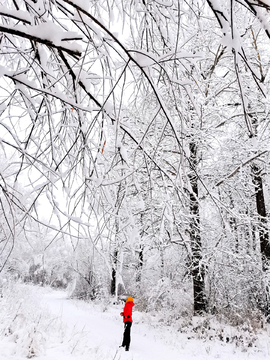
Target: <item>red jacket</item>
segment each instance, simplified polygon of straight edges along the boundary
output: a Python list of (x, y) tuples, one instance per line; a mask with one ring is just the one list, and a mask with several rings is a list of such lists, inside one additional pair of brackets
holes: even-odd
[(122, 313), (121, 314), (123, 317), (123, 321), (124, 323), (128, 321), (132, 322), (132, 309), (134, 305), (134, 303), (132, 302), (127, 302), (124, 307), (124, 309)]

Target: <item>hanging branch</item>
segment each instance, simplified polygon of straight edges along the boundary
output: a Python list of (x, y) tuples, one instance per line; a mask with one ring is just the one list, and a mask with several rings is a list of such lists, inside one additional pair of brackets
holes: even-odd
[(228, 175), (223, 179), (216, 184), (217, 188), (219, 186), (227, 180), (231, 178), (237, 173), (244, 167), (250, 163), (254, 160), (258, 158), (268, 152), (268, 150), (266, 150), (256, 155), (245, 162), (241, 165), (236, 168), (232, 173)]
[[(56, 49), (64, 51), (70, 55), (77, 59), (82, 55), (81, 51), (77, 50), (72, 50), (71, 48), (63, 46), (64, 45), (57, 45), (52, 41), (45, 38), (42, 38), (30, 33), (30, 28), (28, 33), (24, 31), (23, 31), (13, 28), (6, 27), (2, 25), (0, 25), (0, 32), (7, 33), (16, 36), (24, 38), (29, 40), (32, 41), (43, 44), (49, 47), (56, 48)], [(70, 40), (80, 40), (83, 38), (79, 37), (77, 38), (65, 38), (61, 39), (61, 41)]]

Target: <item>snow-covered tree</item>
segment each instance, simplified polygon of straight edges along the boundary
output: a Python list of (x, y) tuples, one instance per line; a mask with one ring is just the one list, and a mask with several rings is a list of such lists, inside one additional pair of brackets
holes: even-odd
[[(17, 161), (8, 160), (14, 169), (10, 191), (3, 193), (8, 201), (18, 183), (25, 183), (32, 192), (31, 202), (22, 205), (12, 200), (26, 216), (51, 227), (56, 234), (69, 235), (75, 251), (83, 253), (82, 248), (103, 258), (111, 280), (110, 290), (117, 296), (121, 284), (125, 289), (125, 272), (129, 274), (126, 281), (143, 282), (143, 273), (153, 253), (157, 256), (158, 279), (165, 279), (172, 270), (167, 270), (168, 254), (179, 246), (179, 261), (183, 268), (179, 278), (187, 277), (193, 290), (194, 312), (207, 310), (207, 292), (205, 280), (211, 278), (224, 246), (233, 245), (237, 253), (241, 244), (259, 241), (264, 273), (268, 270), (269, 250), (268, 218), (263, 184), (264, 170), (268, 174), (267, 162), (268, 150), (267, 144), (268, 128), (267, 122), (268, 52), (263, 45), (270, 42), (267, 19), (269, 7), (266, 1), (217, 1), (211, 0), (158, 2), (151, 0), (122, 1), (108, 0), (83, 2), (76, 0), (15, 0), (11, 2), (2, 0), (0, 9), (1, 19), (1, 80), (0, 104), (1, 150), (16, 154)], [(93, 274), (93, 256), (87, 253), (83, 260), (89, 259), (90, 267), (73, 264), (74, 270), (88, 280), (89, 271)], [(41, 205), (46, 199), (48, 212), (46, 220), (41, 215)], [(5, 189), (5, 177), (1, 176), (1, 188)], [(255, 200), (249, 198), (251, 189), (255, 194)], [(256, 245), (252, 250), (258, 262)]]

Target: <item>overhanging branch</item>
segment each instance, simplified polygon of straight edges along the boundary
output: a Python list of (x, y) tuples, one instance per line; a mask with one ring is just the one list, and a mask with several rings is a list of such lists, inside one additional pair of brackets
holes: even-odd
[[(57, 45), (53, 42), (50, 40), (41, 38), (32, 34), (28, 34), (28, 33), (17, 29), (6, 27), (2, 25), (0, 25), (0, 32), (6, 33), (28, 39), (28, 40), (43, 44), (49, 47), (56, 48), (56, 49), (64, 51), (77, 59), (81, 56), (81, 52), (78, 50), (73, 50), (67, 47), (61, 45)], [(64, 38), (66, 39), (62, 39), (62, 41), (66, 41), (68, 39)]]
[(227, 180), (231, 178), (237, 173), (241, 170), (240, 169), (247, 165), (254, 160), (259, 157), (263, 155), (269, 151), (267, 150), (264, 151), (256, 155), (250, 159), (248, 160), (244, 163), (236, 168), (232, 173), (227, 176), (222, 180), (217, 183), (216, 186), (219, 186)]

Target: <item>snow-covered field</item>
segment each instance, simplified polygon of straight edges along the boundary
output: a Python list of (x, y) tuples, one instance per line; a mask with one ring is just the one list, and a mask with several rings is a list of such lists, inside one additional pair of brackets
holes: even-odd
[(77, 300), (70, 300), (65, 292), (19, 284), (8, 287), (4, 292), (4, 296), (0, 300), (0, 360), (21, 360), (27, 358), (36, 358), (40, 360), (89, 360), (93, 359), (102, 360), (119, 360), (123, 359), (136, 360), (144, 360), (217, 359), (258, 360), (270, 358), (270, 328), (259, 330), (253, 335), (248, 329), (240, 331), (236, 329), (216, 323), (215, 331), (213, 324), (207, 329), (199, 326), (205, 319), (193, 318), (193, 329), (197, 325), (197, 331), (184, 331), (174, 326), (166, 326), (152, 314), (146, 314), (136, 311), (136, 299), (133, 313), (134, 321), (131, 334), (132, 338), (130, 351), (126, 352), (118, 347), (122, 339), (123, 328), (122, 319), (119, 314), (123, 307), (122, 305), (85, 303)]

